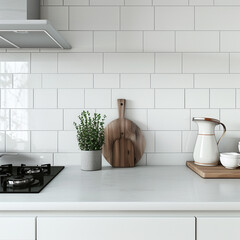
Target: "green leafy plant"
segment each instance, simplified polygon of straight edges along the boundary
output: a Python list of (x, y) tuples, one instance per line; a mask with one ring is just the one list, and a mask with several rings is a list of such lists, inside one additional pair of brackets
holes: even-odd
[(104, 143), (104, 123), (106, 116), (101, 117), (101, 114), (95, 113), (94, 114), (92, 118), (89, 112), (90, 111), (82, 111), (80, 115), (78, 117), (80, 121), (79, 125), (75, 122), (73, 123), (77, 131), (77, 138), (79, 147), (81, 150), (88, 151), (101, 150)]

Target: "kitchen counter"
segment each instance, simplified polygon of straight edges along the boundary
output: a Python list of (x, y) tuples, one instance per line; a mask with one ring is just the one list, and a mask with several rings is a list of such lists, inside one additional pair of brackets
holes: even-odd
[(123, 169), (114, 169), (110, 167), (104, 167), (102, 171), (90, 172), (81, 171), (79, 167), (66, 167), (40, 194), (0, 194), (0, 211), (16, 211), (20, 210), (27, 211), (57, 211), (61, 210), (72, 211), (111, 211), (126, 210), (137, 211), (142, 210), (150, 211), (154, 210), (165, 211), (174, 211), (178, 210), (189, 211), (198, 211), (211, 210), (215, 211), (222, 210), (230, 211), (235, 210), (240, 210), (240, 179), (203, 179), (184, 166), (140, 166), (135, 168)]

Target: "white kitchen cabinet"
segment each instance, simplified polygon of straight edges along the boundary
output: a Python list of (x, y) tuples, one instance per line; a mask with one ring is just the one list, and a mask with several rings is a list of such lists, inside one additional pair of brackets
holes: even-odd
[(0, 240), (35, 240), (35, 218), (33, 217), (0, 217)]
[(150, 240), (158, 240), (162, 239), (167, 240), (195, 240), (195, 217), (180, 217), (176, 218), (168, 217), (39, 217), (37, 221), (37, 240), (64, 240), (68, 239), (95, 240), (121, 240), (125, 239)]
[(200, 217), (198, 218), (197, 219), (197, 240), (238, 240), (240, 239), (239, 234), (240, 222), (240, 218), (238, 217)]

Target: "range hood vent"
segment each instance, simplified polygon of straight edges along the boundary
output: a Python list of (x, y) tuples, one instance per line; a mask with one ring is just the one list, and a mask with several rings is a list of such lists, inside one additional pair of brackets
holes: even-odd
[(48, 20), (39, 20), (40, 4), (39, 0), (0, 0), (0, 48), (55, 48), (70, 49), (71, 47), (60, 34), (51, 24)]

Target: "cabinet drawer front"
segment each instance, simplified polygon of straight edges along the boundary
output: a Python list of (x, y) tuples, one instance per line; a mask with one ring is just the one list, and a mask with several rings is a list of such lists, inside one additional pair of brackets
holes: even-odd
[(35, 240), (35, 218), (31, 217), (0, 217), (0, 240)]
[(236, 217), (206, 217), (200, 217), (198, 218), (197, 219), (197, 239), (200, 240), (239, 240), (239, 236), (240, 218)]
[(150, 240), (158, 240), (162, 239), (167, 240), (195, 240), (195, 218), (169, 218), (147, 217), (41, 217), (37, 219), (38, 233), (38, 240), (64, 240), (68, 239), (95, 240), (121, 240), (125, 239)]

